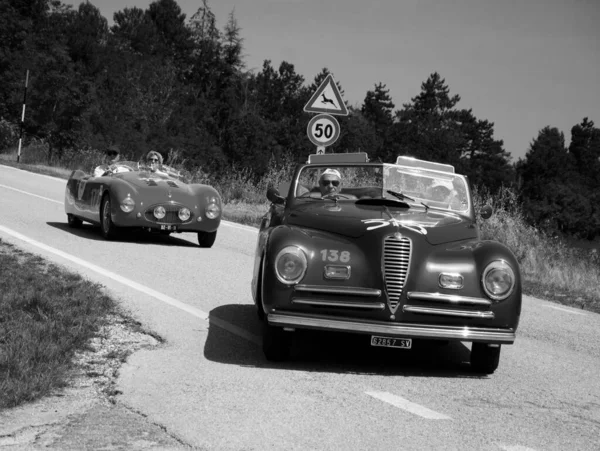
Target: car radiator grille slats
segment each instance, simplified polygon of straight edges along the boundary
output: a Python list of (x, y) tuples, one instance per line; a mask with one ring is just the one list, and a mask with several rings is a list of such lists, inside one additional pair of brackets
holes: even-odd
[(383, 260), (383, 264), (385, 283), (390, 311), (394, 314), (397, 310), (410, 265), (411, 242), (408, 238), (391, 235), (384, 238)]

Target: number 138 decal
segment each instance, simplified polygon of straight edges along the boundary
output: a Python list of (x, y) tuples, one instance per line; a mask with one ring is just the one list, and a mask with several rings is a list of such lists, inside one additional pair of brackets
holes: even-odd
[(320, 252), (322, 259), (322, 261), (347, 263), (350, 262), (351, 256), (349, 251), (341, 251), (333, 249), (322, 249)]

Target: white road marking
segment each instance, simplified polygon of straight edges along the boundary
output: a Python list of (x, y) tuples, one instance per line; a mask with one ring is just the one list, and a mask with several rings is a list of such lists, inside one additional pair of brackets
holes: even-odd
[(520, 445), (506, 445), (499, 443), (498, 445), (502, 450), (507, 451), (536, 451), (535, 449)]
[(1, 187), (12, 190), (17, 192), (35, 197), (62, 205), (64, 202), (59, 201), (38, 195), (28, 192), (11, 187), (4, 185), (0, 184), (0, 188)]
[(242, 225), (228, 221), (222, 220), (221, 223), (222, 224), (230, 227), (239, 229), (253, 232), (257, 233), (258, 232), (258, 228), (253, 227), (244, 225)]
[(586, 316), (585, 313), (580, 312), (572, 309), (554, 306), (552, 305), (548, 305), (542, 304), (543, 307), (550, 308), (568, 313), (578, 315)]
[(418, 404), (409, 401), (399, 396), (386, 392), (366, 392), (368, 395), (407, 411), (411, 413), (427, 419), (446, 420), (451, 420), (449, 416), (436, 412)]
[(66, 179), (56, 176), (52, 176), (44, 174), (37, 173), (14, 167), (0, 164), (0, 167), (15, 170), (13, 171), (18, 171), (27, 172), (28, 174), (32, 174), (36, 176), (42, 177), (56, 181), (58, 181), (66, 184)]
[(262, 344), (262, 340), (257, 336), (221, 319), (214, 317), (203, 311), (171, 297), (98, 266), (79, 258), (39, 242), (6, 227), (0, 225), (0, 231), (46, 251), (59, 256), (65, 259), (132, 288), (150, 296), (162, 302), (172, 306), (203, 320), (207, 321), (231, 333), (258, 345)]

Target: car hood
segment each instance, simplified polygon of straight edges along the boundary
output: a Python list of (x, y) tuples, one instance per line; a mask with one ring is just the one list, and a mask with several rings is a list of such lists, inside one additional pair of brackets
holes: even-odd
[(138, 192), (146, 192), (155, 190), (160, 191), (171, 191), (173, 194), (178, 193), (192, 194), (190, 186), (179, 180), (165, 176), (161, 176), (146, 172), (130, 172), (112, 175), (116, 178), (119, 178), (133, 186)]
[(396, 230), (403, 234), (407, 235), (420, 234), (431, 244), (440, 244), (455, 241), (477, 238), (477, 231), (471, 219), (457, 214), (432, 209), (387, 207), (380, 205), (364, 205), (348, 202), (342, 202), (336, 203), (319, 201), (301, 204), (294, 207), (286, 218), (287, 225), (333, 233), (350, 238), (357, 238), (369, 233), (389, 233)]

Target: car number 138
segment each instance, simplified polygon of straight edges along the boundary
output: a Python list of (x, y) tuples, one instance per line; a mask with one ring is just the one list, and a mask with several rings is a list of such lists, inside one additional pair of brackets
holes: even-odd
[(371, 346), (386, 347), (400, 348), (407, 349), (411, 349), (412, 345), (412, 339), (393, 338), (387, 337), (375, 336), (371, 336)]

